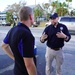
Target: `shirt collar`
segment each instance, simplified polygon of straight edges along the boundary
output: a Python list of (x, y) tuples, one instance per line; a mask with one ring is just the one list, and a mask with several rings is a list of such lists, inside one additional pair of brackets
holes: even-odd
[(52, 25), (54, 28), (58, 28), (59, 24), (58, 22), (56, 26)]
[(24, 24), (20, 22), (18, 22), (18, 26), (22, 26), (29, 30), (30, 32), (30, 29)]

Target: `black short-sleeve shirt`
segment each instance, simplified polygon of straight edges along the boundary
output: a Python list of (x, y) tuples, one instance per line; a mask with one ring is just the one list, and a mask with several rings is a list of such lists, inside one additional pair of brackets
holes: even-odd
[(12, 51), (14, 55), (15, 59), (15, 66), (14, 71), (15, 75), (28, 75), (26, 68), (24, 64), (23, 57), (28, 58), (34, 58), (35, 57), (34, 52), (34, 41), (35, 43), (34, 38), (29, 28), (25, 25), (21, 23), (18, 24), (18, 25), (10, 29), (10, 30), (4, 39), (4, 43), (9, 44)]

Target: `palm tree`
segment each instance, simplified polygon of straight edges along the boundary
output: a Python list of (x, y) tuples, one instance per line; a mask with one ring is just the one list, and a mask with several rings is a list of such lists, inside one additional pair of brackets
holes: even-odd
[(72, 2), (72, 0), (66, 0), (66, 2)]
[(64, 16), (64, 15), (68, 13), (66, 12), (68, 12), (66, 7), (67, 7), (66, 3), (65, 2), (61, 3), (61, 1), (58, 5), (58, 9), (57, 7), (56, 11), (60, 16)]
[(68, 1), (68, 15), (72, 12), (69, 12), (69, 3), (73, 1), (71, 0), (66, 0), (67, 3)]
[(66, 0), (67, 3), (68, 1), (68, 10), (69, 8), (69, 3), (73, 1), (71, 0)]
[(68, 13), (67, 9), (68, 5), (64, 2), (63, 3), (59, 2), (57, 1), (59, 0), (52, 2), (51, 5), (53, 7), (52, 12), (56, 12), (61, 16), (63, 16)]
[(36, 0), (35, 1), (35, 7), (36, 5)]
[(51, 5), (53, 8), (52, 12), (55, 12), (53, 11), (59, 7), (59, 5), (58, 1), (55, 1), (54, 3), (53, 1)]
[(53, 13), (55, 9), (57, 13), (61, 16), (65, 15), (67, 12), (67, 7), (66, 9), (67, 5), (65, 2), (61, 3), (62, 2), (54, 1), (56, 2), (52, 2), (51, 6), (53, 7), (53, 11), (52, 11)]

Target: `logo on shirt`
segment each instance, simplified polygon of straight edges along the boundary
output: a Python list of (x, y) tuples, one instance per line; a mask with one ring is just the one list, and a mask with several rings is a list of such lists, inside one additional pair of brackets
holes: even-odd
[(61, 32), (63, 29), (63, 27), (60, 27)]

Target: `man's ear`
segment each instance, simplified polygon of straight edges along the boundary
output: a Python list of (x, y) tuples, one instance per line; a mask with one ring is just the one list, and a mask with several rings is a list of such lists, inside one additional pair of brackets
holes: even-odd
[(29, 16), (30, 20), (32, 20), (32, 16), (30, 14)]
[(59, 16), (58, 19), (59, 21)]

